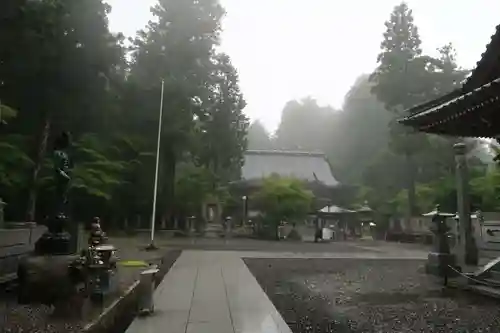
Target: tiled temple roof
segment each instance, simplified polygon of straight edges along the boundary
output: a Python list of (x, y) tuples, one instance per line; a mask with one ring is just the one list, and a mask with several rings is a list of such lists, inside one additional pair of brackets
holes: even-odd
[(325, 154), (317, 152), (283, 151), (272, 150), (268, 151), (262, 150), (248, 150), (244, 156), (244, 164), (242, 170), (242, 180), (247, 181), (258, 180), (275, 174), (285, 177), (294, 177), (298, 179), (310, 182), (318, 182), (330, 187), (335, 187), (340, 185), (333, 175)]

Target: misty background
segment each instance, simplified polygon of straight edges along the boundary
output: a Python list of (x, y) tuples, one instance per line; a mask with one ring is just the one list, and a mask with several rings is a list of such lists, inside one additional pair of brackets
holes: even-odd
[[(418, 214), (431, 210), (437, 202), (447, 211), (456, 212), (455, 165), (452, 147), (458, 138), (417, 133), (396, 123), (408, 109), (457, 89), (479, 60), (496, 28), (500, 2), (491, 0), (465, 1), (365, 1), (338, 3), (333, 1), (147, 0), (140, 1), (88, 0), (79, 3), (56, 0), (25, 1), (5, 0), (0, 2), (0, 42), (10, 47), (0, 48), (0, 109), (2, 116), (0, 154), (0, 197), (7, 202), (6, 217), (12, 220), (41, 220), (49, 213), (53, 194), (52, 141), (63, 129), (72, 133), (73, 143), (71, 154), (75, 162), (71, 196), (74, 215), (85, 221), (98, 214), (112, 226), (147, 226), (151, 213), (161, 89), (165, 81), (159, 172), (157, 220), (170, 227), (187, 216), (200, 215), (201, 205), (208, 198), (220, 198), (228, 212), (241, 210), (241, 197), (230, 192), (230, 184), (240, 178), (246, 149), (274, 149), (325, 152), (336, 179), (355, 190), (345, 205), (355, 207), (367, 201), (379, 216)], [(488, 141), (467, 137), (473, 210), (500, 211), (500, 173), (491, 158), (499, 150)]]
[[(280, 122), (282, 109), (288, 101), (301, 99), (309, 96), (315, 98), (321, 106), (329, 105), (336, 109), (342, 109), (345, 96), (359, 76), (373, 71), (377, 65), (377, 55), (388, 14), (398, 2), (392, 0), (343, 2), (320, 0), (303, 1), (293, 0), (256, 0), (252, 1), (230, 0), (220, 0), (227, 13), (222, 20), (221, 49), (229, 55), (239, 74), (241, 87), (248, 104), (244, 112), (253, 120), (259, 120), (271, 134), (277, 129)], [(479, 58), (499, 22), (497, 14), (500, 10), (500, 2), (493, 0), (461, 1), (444, 0), (408, 0), (408, 5), (412, 9), (422, 40), (422, 48), (427, 54), (437, 56), (437, 48), (451, 42), (457, 51), (457, 63), (462, 67), (472, 69)], [(156, 0), (127, 1), (121, 0), (108, 0), (114, 8), (109, 15), (111, 31), (122, 32), (130, 38), (152, 18), (149, 8)]]

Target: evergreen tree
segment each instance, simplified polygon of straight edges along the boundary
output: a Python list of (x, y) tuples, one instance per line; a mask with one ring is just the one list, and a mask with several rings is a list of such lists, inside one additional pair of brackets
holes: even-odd
[(396, 119), (402, 116), (402, 111), (415, 105), (425, 99), (422, 89), (427, 78), (426, 65), (431, 59), (427, 57), (422, 57), (421, 42), (417, 28), (414, 24), (413, 14), (406, 3), (402, 2), (394, 8), (389, 21), (385, 22), (386, 30), (381, 46), (381, 52), (377, 58), (379, 65), (370, 78), (374, 84), (372, 91), (380, 101), (384, 103), (387, 109), (395, 113), (395, 118), (391, 125), (391, 147), (396, 153), (404, 155), (406, 160), (408, 199), (409, 214), (416, 214), (415, 189), (416, 170), (413, 156), (420, 149), (424, 149), (426, 144), (424, 135), (414, 133), (410, 130), (396, 123)]
[(100, 0), (78, 1), (48, 0), (31, 1), (7, 0), (0, 5), (0, 43), (6, 47), (0, 48), (0, 100), (19, 111), (17, 119), (9, 126), (8, 131), (32, 137), (30, 156), (34, 162), (29, 187), (29, 201), (26, 214), (28, 219), (34, 220), (37, 194), (37, 183), (51, 133), (59, 133), (62, 129), (68, 130), (77, 136), (90, 128), (98, 129), (103, 122), (101, 117), (106, 109), (108, 79), (119, 63), (124, 60), (118, 37), (109, 33), (107, 18), (110, 8)]
[[(133, 45), (129, 84), (131, 102), (127, 103), (132, 117), (139, 118), (134, 131), (150, 138), (155, 136), (150, 129), (152, 124), (157, 124), (161, 80), (165, 81), (161, 156), (160, 197), (164, 204), (163, 219), (172, 222), (174, 213), (173, 206), (175, 193), (176, 165), (184, 159), (193, 159), (212, 170), (222, 180), (233, 178), (234, 171), (241, 163), (247, 125), (242, 110), (245, 104), (238, 86), (236, 71), (232, 66), (227, 55), (216, 53), (215, 48), (219, 43), (221, 29), (220, 24), (224, 11), (217, 0), (160, 0), (152, 10), (155, 20), (150, 22), (146, 28), (138, 33)], [(136, 113), (137, 108), (142, 110), (142, 115)]]
[[(415, 26), (411, 9), (404, 2), (394, 8), (389, 21), (385, 22), (386, 30), (378, 59), (379, 65), (370, 78), (374, 84), (372, 91), (394, 116), (393, 120), (390, 125), (390, 147), (393, 152), (404, 157), (406, 162), (404, 167), (407, 180), (408, 214), (414, 214), (418, 211), (415, 199), (415, 180), (427, 181), (431, 173), (436, 177), (440, 174), (440, 168), (432, 168), (432, 172), (428, 172), (429, 166), (435, 164), (444, 165), (442, 170), (449, 169), (451, 158), (445, 158), (452, 153), (452, 141), (431, 136), (416, 132), (412, 129), (398, 124), (396, 120), (407, 115), (403, 111), (417, 105), (439, 97), (455, 88), (467, 73), (456, 66), (453, 47), (449, 44), (440, 49), (440, 57), (436, 59), (422, 54), (421, 45), (417, 27)], [(441, 161), (436, 162), (436, 156), (442, 156)]]
[(329, 106), (323, 107), (319, 106), (316, 100), (308, 96), (300, 101), (289, 101), (282, 110), (281, 121), (276, 132), (275, 143), (278, 148), (283, 149), (314, 151), (327, 151), (330, 139), (327, 134), (331, 131), (331, 123), (335, 110)]
[(214, 70), (212, 76), (212, 84), (209, 97), (202, 105), (204, 114), (200, 122), (201, 131), (197, 139), (200, 143), (199, 161), (213, 172), (219, 181), (225, 182), (238, 179), (243, 162), (243, 155), (247, 145), (246, 139), (248, 126), (247, 117), (242, 113), (246, 104), (239, 88), (237, 72), (231, 63), (230, 57), (223, 53), (214, 56)]
[(255, 150), (269, 150), (273, 149), (273, 144), (270, 135), (263, 125), (258, 119), (250, 124), (247, 135), (248, 149)]

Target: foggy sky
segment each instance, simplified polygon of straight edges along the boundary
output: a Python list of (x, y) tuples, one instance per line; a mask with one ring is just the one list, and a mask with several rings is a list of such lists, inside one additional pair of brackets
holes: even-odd
[[(344, 96), (359, 74), (371, 72), (375, 67), (384, 28), (384, 21), (388, 19), (391, 11), (400, 1), (394, 0), (360, 0), (356, 1), (310, 0), (220, 0), (228, 13), (223, 21), (222, 50), (230, 55), (240, 75), (240, 85), (248, 104), (244, 112), (253, 119), (260, 119), (269, 130), (274, 131), (278, 125), (282, 108), (287, 101), (311, 95), (322, 104), (329, 104), (339, 109), (342, 105)], [(472, 68), (480, 57), (500, 21), (500, 0), (408, 0), (408, 5), (414, 10), (415, 22), (420, 29), (424, 52), (433, 55), (437, 48), (448, 42), (452, 42), (458, 52), (458, 62), (462, 67)], [(132, 36), (152, 18), (148, 8), (157, 0), (107, 0), (113, 7), (110, 19), (111, 29)]]

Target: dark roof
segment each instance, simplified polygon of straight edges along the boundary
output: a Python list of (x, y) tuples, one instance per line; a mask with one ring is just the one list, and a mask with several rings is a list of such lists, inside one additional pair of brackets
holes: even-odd
[(369, 206), (367, 201), (365, 201), (364, 205), (360, 207), (357, 211), (358, 212), (364, 213), (368, 213), (373, 212), (372, 208)]
[(339, 214), (352, 213), (356, 213), (356, 211), (351, 210), (338, 206), (334, 205), (324, 206), (321, 210), (318, 211), (321, 213)]
[(498, 25), (495, 32), (471, 75), (466, 79), (461, 88), (455, 90), (439, 98), (412, 108), (407, 111), (410, 115), (398, 121), (403, 124), (414, 127), (421, 131), (432, 133), (461, 136), (486, 137), (493, 137), (500, 134), (500, 127), (495, 123), (494, 118), (499, 118), (492, 112), (493, 107), (497, 108), (500, 94), (499, 86), (500, 70), (500, 25)]
[(333, 175), (325, 154), (317, 152), (279, 151), (273, 150), (269, 151), (263, 150), (247, 150), (244, 156), (244, 163), (242, 169), (242, 180), (247, 181), (253, 181), (265, 178), (275, 174), (285, 177), (294, 177), (298, 179), (314, 183), (318, 182), (328, 186), (335, 187), (340, 185)]
[[(421, 131), (440, 134), (444, 134), (460, 136), (471, 136), (494, 137), (499, 134), (500, 128), (494, 124), (488, 114), (488, 110), (495, 110), (487, 106), (492, 105), (498, 105), (500, 102), (500, 77), (470, 92), (464, 94), (408, 117), (401, 119), (400, 123), (414, 127)], [(460, 118), (465, 126), (458, 126), (452, 121)], [(480, 114), (475, 112), (480, 108), (484, 110)]]
[(468, 92), (477, 88), (488, 82), (492, 81), (500, 76), (500, 24), (496, 28), (495, 33), (491, 37), (490, 42), (487, 46), (485, 52), (481, 54), (481, 59), (477, 62), (474, 70), (463, 85), (463, 91)]

